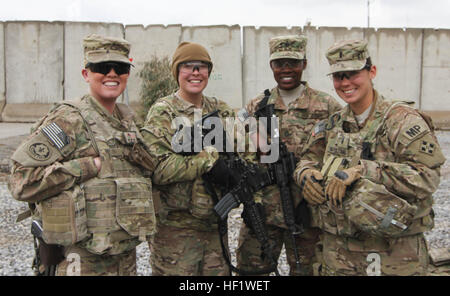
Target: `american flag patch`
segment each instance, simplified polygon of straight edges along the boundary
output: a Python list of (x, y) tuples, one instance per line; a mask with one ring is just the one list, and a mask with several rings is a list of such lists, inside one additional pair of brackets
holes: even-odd
[(60, 150), (64, 147), (70, 143), (70, 142), (69, 138), (61, 128), (55, 123), (52, 123), (42, 128), (42, 131), (56, 147)]

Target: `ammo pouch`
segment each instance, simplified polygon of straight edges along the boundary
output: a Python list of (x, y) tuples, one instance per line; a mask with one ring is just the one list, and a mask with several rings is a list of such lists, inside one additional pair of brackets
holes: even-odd
[(87, 227), (86, 204), (83, 192), (80, 187), (81, 186), (76, 185), (69, 190), (64, 191), (58, 195), (45, 200), (40, 203), (42, 212), (42, 226), (43, 230), (42, 237), (47, 244), (55, 244), (63, 246), (68, 246), (80, 241), (87, 237)]
[(406, 201), (387, 190), (383, 185), (374, 183), (366, 179), (360, 179), (350, 190), (344, 202), (344, 212), (348, 220), (361, 230), (371, 235), (385, 237), (399, 237), (407, 234), (407, 229), (412, 223), (415, 215), (417, 211), (417, 207), (411, 205)]
[(215, 217), (213, 209), (214, 207), (214, 203), (212, 197), (207, 193), (203, 178), (196, 178), (193, 184), (192, 189), (192, 193), (190, 202), (189, 207), (189, 212), (195, 217), (199, 219), (210, 219), (211, 217)]
[(152, 197), (151, 196), (152, 188), (151, 181), (144, 178), (118, 178), (114, 180), (117, 189), (116, 214), (117, 223), (131, 236), (137, 236), (142, 241), (146, 241), (146, 236), (151, 235), (155, 232), (156, 221)]

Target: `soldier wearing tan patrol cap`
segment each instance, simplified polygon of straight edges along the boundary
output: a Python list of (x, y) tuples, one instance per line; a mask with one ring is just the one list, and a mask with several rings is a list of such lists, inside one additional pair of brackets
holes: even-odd
[[(323, 92), (311, 88), (306, 81), (301, 81), (302, 74), (307, 65), (306, 52), (307, 38), (302, 35), (291, 35), (287, 36), (278, 36), (270, 39), (269, 44), (270, 56), (268, 61), (277, 85), (252, 99), (245, 109), (252, 116), (256, 116), (254, 112), (266, 106), (274, 105), (274, 115), (278, 117), (280, 123), (279, 130), (280, 140), (286, 144), (288, 151), (293, 153), (296, 158), (300, 159), (302, 150), (312, 127), (320, 120), (325, 119), (332, 114), (341, 109), (340, 104), (331, 96)], [(265, 188), (260, 192), (265, 214), (268, 233), (274, 245), (273, 250), (274, 257), (277, 261), (283, 246), (285, 246), (291, 275), (313, 275), (312, 265), (315, 261), (314, 254), (315, 245), (319, 238), (319, 229), (310, 224), (304, 213), (309, 211), (299, 192), (299, 188), (292, 181), (292, 176), (287, 174), (286, 179), (290, 181), (290, 197), (293, 201), (296, 218), (304, 218), (304, 224), (297, 222), (293, 225), (288, 225), (283, 214), (280, 189), (276, 184)], [(257, 273), (261, 271), (270, 269), (271, 264), (267, 257), (263, 261), (261, 246), (254, 234), (244, 223), (240, 231), (239, 244), (237, 251), (237, 260), (239, 268)], [(296, 248), (292, 245), (295, 241)], [(266, 142), (262, 140), (257, 143)]]
[(367, 42), (363, 40), (345, 40), (335, 44), (326, 52), (334, 87), (337, 93), (347, 104), (345, 108), (314, 127), (310, 138), (294, 174), (294, 178), (302, 190), (302, 194), (314, 208), (314, 216), (323, 232), (320, 275), (427, 275), (428, 253), (423, 233), (433, 227), (432, 195), (438, 187), (440, 180), (440, 167), (446, 161), (435, 136), (431, 118), (411, 106), (410, 102), (387, 100), (372, 87), (377, 70), (372, 63), (367, 47)]
[(84, 53), (83, 77), (88, 84), (90, 93), (76, 100), (57, 103), (49, 112), (34, 125), (31, 135), (21, 144), (12, 156), (13, 164), (9, 186), (10, 191), (15, 199), (29, 203), (33, 218), (32, 230), (39, 245), (33, 267), (37, 275), (136, 275), (136, 246), (154, 233), (156, 224), (153, 203), (150, 177), (154, 169), (154, 160), (150, 155), (134, 122), (133, 113), (127, 106), (116, 102), (126, 86), (131, 64), (129, 57), (130, 44), (125, 40), (119, 38), (105, 37), (93, 34), (83, 39)]

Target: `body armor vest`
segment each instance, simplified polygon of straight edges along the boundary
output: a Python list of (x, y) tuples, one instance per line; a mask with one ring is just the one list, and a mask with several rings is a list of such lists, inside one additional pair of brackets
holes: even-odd
[[(140, 136), (136, 126), (132, 124), (128, 129), (123, 126), (115, 127), (97, 112), (93, 112), (90, 104), (83, 101), (62, 103), (77, 109), (85, 122), (93, 145), (102, 161), (102, 167), (98, 175), (65, 192), (42, 203), (44, 234), (47, 229), (59, 230), (59, 244), (63, 241), (65, 245), (72, 244), (90, 235), (90, 239), (82, 241), (83, 246), (91, 252), (97, 254), (107, 253), (111, 255), (118, 254), (134, 247), (140, 242), (134, 238), (138, 237), (141, 241), (145, 241), (146, 237), (154, 233), (156, 221), (152, 197), (152, 185), (150, 179), (142, 177), (142, 169), (126, 160), (126, 153), (135, 144)], [(69, 209), (64, 210), (74, 218), (58, 217), (56, 213), (50, 212), (48, 204), (54, 204), (64, 195), (72, 195), (72, 198), (65, 197), (77, 210), (73, 212)], [(72, 220), (77, 220), (70, 228), (67, 224)], [(69, 237), (73, 238), (69, 241), (60, 240)]]
[[(431, 206), (426, 204), (420, 208), (430, 209), (419, 213), (417, 203), (413, 205), (391, 192), (382, 184), (377, 184), (367, 179), (362, 178), (347, 189), (346, 196), (342, 208), (337, 208), (329, 201), (316, 208), (315, 223), (324, 230), (332, 234), (350, 237), (357, 237), (362, 231), (371, 235), (383, 237), (395, 237), (416, 234), (431, 229), (433, 225)], [(390, 102), (384, 101), (380, 111), (371, 116), (363, 128), (357, 132), (351, 132), (345, 121), (340, 118), (340, 113), (333, 115), (329, 120), (326, 127), (327, 133), (327, 144), (324, 157), (324, 164), (321, 171), (325, 178), (325, 185), (328, 180), (337, 170), (341, 170), (358, 165), (361, 159), (372, 160), (384, 160), (396, 162), (394, 154), (377, 154), (377, 147), (381, 145), (380, 136), (386, 132), (383, 125), (390, 111), (400, 104), (407, 106), (404, 102)], [(428, 199), (420, 202), (429, 203)]]

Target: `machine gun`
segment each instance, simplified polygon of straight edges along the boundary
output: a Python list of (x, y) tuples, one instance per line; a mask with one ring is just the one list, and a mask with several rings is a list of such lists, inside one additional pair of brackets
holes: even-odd
[[(265, 224), (264, 212), (259, 204), (255, 202), (253, 196), (255, 192), (267, 185), (269, 181), (268, 174), (261, 171), (256, 164), (249, 164), (233, 152), (226, 152), (227, 140), (226, 134), (220, 121), (208, 122), (214, 118), (218, 118), (218, 109), (205, 115), (190, 128), (184, 127), (184, 132), (180, 127), (172, 139), (172, 146), (177, 143), (181, 148), (179, 153), (183, 155), (191, 155), (201, 150), (195, 142), (195, 136), (199, 137), (198, 131), (201, 131), (202, 144), (208, 134), (213, 130), (213, 126), (223, 132), (221, 141), (222, 147), (218, 147), (220, 152), (220, 157), (215, 166), (216, 167), (220, 166), (223, 168), (214, 172), (214, 168), (203, 176), (208, 194), (212, 196), (213, 200), (216, 205), (214, 208), (219, 217), (219, 230), (224, 257), (230, 267), (231, 270), (242, 275), (259, 274), (265, 274), (274, 271), (278, 276), (277, 263), (272, 253), (273, 246), (269, 239)], [(229, 211), (237, 207), (242, 203), (244, 204), (244, 209), (243, 216), (244, 220), (254, 232), (259, 242), (264, 255), (270, 260), (271, 267), (267, 269), (255, 271), (251, 271), (239, 269), (233, 266), (221, 237), (227, 233), (227, 219)], [(213, 186), (214, 185), (219, 188), (223, 197), (219, 199)], [(180, 142), (180, 132), (185, 138)], [(210, 125), (210, 129), (204, 126)], [(221, 126), (214, 126), (219, 123)]]

